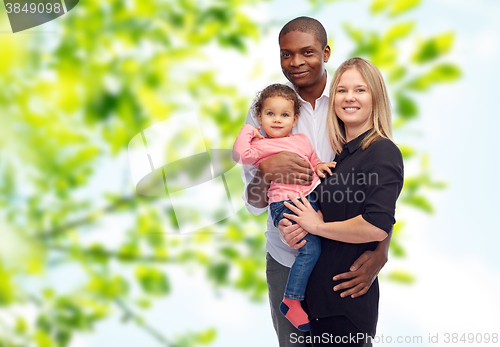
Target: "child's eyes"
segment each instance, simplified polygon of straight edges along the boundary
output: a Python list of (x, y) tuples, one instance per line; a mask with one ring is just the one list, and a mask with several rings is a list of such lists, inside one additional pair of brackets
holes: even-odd
[(272, 112), (268, 112), (267, 115), (272, 116), (274, 116), (274, 113)]
[(283, 116), (281, 117), (289, 117), (289, 114), (285, 113), (281, 115)]

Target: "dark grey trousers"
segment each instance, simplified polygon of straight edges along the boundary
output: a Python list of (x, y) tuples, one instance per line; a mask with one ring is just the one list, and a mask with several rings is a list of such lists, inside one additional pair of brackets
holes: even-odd
[(279, 310), (279, 306), (283, 298), (290, 268), (287, 267), (280, 264), (267, 253), (267, 262), (266, 273), (272, 320), (279, 342), (279, 347), (311, 347), (311, 344), (299, 343), (299, 341), (305, 341), (305, 337), (310, 335), (308, 332), (302, 332), (295, 328)]
[[(279, 347), (312, 347), (312, 345), (301, 341), (306, 341), (306, 337), (309, 336), (309, 332), (302, 332), (295, 328), (283, 315), (279, 310), (279, 306), (283, 298), (290, 268), (287, 267), (280, 264), (267, 253), (266, 260), (266, 274), (268, 286), (268, 290), (271, 312), (272, 319), (275, 330), (278, 337)], [(372, 343), (366, 343), (364, 347), (371, 347)]]

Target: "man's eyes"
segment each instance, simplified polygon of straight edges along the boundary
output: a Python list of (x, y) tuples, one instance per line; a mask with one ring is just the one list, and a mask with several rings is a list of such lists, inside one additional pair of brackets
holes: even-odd
[[(281, 57), (283, 58), (287, 58), (291, 56), (291, 54), (289, 53), (281, 53)], [(310, 50), (308, 50), (304, 52), (304, 55), (310, 55), (314, 54), (314, 51)]]

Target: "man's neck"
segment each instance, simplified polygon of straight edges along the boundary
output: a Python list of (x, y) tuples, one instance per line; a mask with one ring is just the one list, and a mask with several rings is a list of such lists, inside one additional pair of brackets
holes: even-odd
[(319, 82), (314, 85), (307, 87), (299, 87), (298, 89), (298, 93), (301, 97), (304, 100), (310, 103), (313, 109), (315, 108), (315, 101), (319, 98), (321, 97), (326, 86), (327, 79), (327, 75), (326, 71), (325, 71)]

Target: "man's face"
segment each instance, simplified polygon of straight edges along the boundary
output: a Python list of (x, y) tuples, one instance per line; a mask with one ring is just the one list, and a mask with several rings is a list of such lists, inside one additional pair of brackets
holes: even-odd
[(292, 31), (283, 36), (280, 40), (280, 46), (281, 64), (282, 70), (286, 78), (295, 85), (299, 87), (312, 87), (321, 82), (324, 71), (324, 65), (328, 60), (330, 56), (330, 47), (327, 45), (322, 49), (321, 44), (312, 34), (298, 31)]

